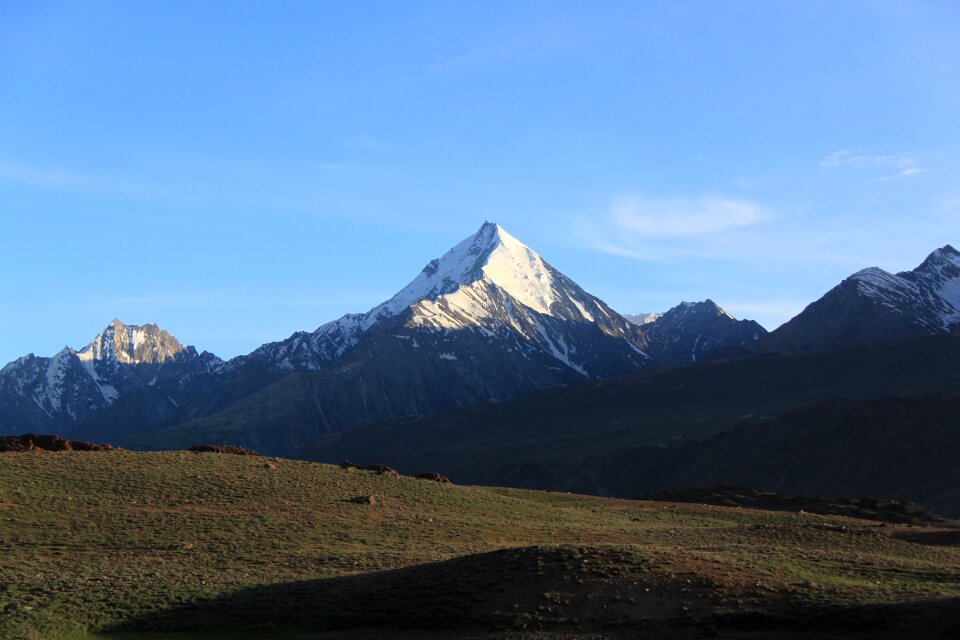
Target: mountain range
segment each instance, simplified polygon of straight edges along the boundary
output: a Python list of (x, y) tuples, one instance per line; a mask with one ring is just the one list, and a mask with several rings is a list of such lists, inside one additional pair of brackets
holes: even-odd
[(623, 375), (642, 368), (691, 362), (716, 346), (740, 347), (766, 333), (757, 323), (735, 320), (710, 301), (681, 305), (644, 326), (632, 323), (556, 269), (498, 225), (486, 222), (478, 231), (435, 260), (395, 296), (363, 314), (349, 314), (310, 332), (301, 332), (226, 362), (183, 344), (153, 325), (127, 326), (115, 320), (91, 344), (78, 351), (68, 348), (51, 358), (27, 356), (7, 365), (0, 374), (0, 432), (53, 431), (74, 437), (116, 440), (143, 447), (169, 447), (201, 440), (230, 440), (288, 456), (326, 432), (399, 416), (427, 414), (480, 402), (506, 400), (543, 388)]
[[(130, 326), (115, 320), (82, 350), (65, 348), (53, 357), (25, 356), (0, 369), (0, 433), (46, 432), (146, 449), (180, 448), (199, 442), (233, 443), (276, 455), (296, 456), (334, 450), (353, 436), (329, 435), (420, 416), (438, 415), (492, 403), (509, 406), (528, 397), (607, 385), (603, 382), (668, 369), (685, 380), (703, 367), (734, 358), (757, 363), (770, 355), (857, 348), (951, 333), (960, 323), (960, 254), (948, 245), (933, 252), (917, 269), (893, 275), (875, 267), (853, 274), (786, 324), (770, 333), (754, 321), (735, 319), (712, 301), (684, 302), (661, 314), (621, 315), (556, 269), (498, 225), (489, 222), (427, 267), (393, 297), (363, 314), (348, 314), (311, 332), (301, 332), (228, 361), (185, 345), (154, 325)], [(688, 383), (681, 380), (676, 388), (661, 388), (662, 401), (668, 403)], [(584, 416), (604, 414), (596, 399), (585, 399)], [(685, 429), (684, 441), (724, 430)], [(604, 422), (583, 417), (580, 428)], [(736, 391), (749, 400), (749, 388)], [(628, 416), (619, 426), (631, 428)], [(723, 386), (710, 379), (711, 390)]]

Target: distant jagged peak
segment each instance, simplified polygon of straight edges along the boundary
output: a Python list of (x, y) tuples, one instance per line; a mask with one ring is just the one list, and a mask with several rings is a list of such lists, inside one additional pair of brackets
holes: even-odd
[(736, 318), (722, 308), (709, 298), (705, 300), (698, 302), (683, 301), (660, 316), (661, 318), (671, 316), (694, 316), (721, 317), (736, 321)]
[(76, 353), (82, 361), (109, 361), (124, 364), (158, 364), (173, 358), (186, 349), (173, 335), (159, 328), (156, 324), (128, 325), (114, 318), (109, 325), (94, 338), (92, 342)]
[(960, 279), (960, 253), (948, 244), (931, 253), (918, 267), (911, 272), (902, 273), (897, 276), (925, 282), (928, 286), (939, 288), (954, 280), (952, 289), (960, 288), (957, 283)]
[(949, 262), (956, 265), (960, 265), (960, 251), (957, 251), (951, 244), (947, 244), (933, 251), (917, 269), (918, 270), (923, 269), (925, 264), (932, 262)]

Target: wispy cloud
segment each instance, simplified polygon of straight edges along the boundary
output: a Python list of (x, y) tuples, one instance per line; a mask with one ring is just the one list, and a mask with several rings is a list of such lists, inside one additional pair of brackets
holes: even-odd
[(771, 213), (761, 204), (747, 200), (716, 195), (694, 198), (654, 199), (633, 196), (616, 201), (607, 213), (599, 216), (582, 217), (576, 221), (578, 234), (591, 248), (609, 254), (648, 260), (663, 260), (663, 248), (668, 244), (681, 250), (684, 242), (724, 236), (759, 225), (771, 219)]
[(885, 182), (918, 175), (925, 173), (927, 169), (919, 167), (914, 167), (905, 169), (895, 174), (889, 175), (874, 179), (873, 182)]
[(755, 225), (769, 219), (769, 214), (759, 205), (750, 201), (713, 196), (694, 199), (653, 200), (633, 197), (619, 201), (613, 208), (612, 218), (622, 230), (644, 237), (685, 237), (716, 233)]
[[(821, 159), (819, 163), (821, 167), (833, 169), (844, 167), (855, 169), (862, 173), (882, 172), (886, 174), (869, 180), (873, 182), (885, 182), (919, 175), (924, 173), (928, 170), (921, 166), (918, 158), (907, 155), (885, 155), (871, 154), (860, 150), (844, 149), (833, 152)], [(896, 173), (887, 173), (891, 170), (896, 170)]]

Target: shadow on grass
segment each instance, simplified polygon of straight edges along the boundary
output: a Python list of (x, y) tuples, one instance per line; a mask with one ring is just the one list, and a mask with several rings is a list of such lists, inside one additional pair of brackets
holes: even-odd
[(953, 529), (917, 530), (898, 532), (894, 537), (912, 543), (936, 546), (960, 546), (960, 528)]
[[(390, 637), (390, 629), (405, 637), (461, 636), (484, 637), (486, 633), (539, 632), (537, 638), (577, 638), (597, 631), (607, 638), (688, 638), (711, 637), (750, 638), (902, 638), (907, 634), (927, 638), (959, 638), (960, 599), (883, 606), (802, 608), (783, 596), (725, 589), (708, 578), (662, 571), (632, 549), (624, 548), (527, 547), (461, 557), (392, 571), (247, 588), (221, 597), (177, 606), (136, 618), (103, 632), (123, 636), (188, 632), (220, 637), (229, 632), (262, 633), (267, 636), (308, 633), (349, 637)], [(732, 599), (749, 604), (737, 611), (722, 604)]]

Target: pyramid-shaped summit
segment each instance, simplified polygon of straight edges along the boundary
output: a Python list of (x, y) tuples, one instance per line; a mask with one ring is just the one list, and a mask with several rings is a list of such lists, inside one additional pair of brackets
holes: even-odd
[[(592, 377), (630, 371), (646, 364), (645, 339), (639, 329), (542, 259), (539, 254), (495, 223), (486, 221), (478, 230), (438, 258), (433, 260), (406, 286), (387, 301), (362, 314), (349, 314), (308, 334), (300, 333), (283, 342), (266, 345), (251, 355), (286, 370), (323, 370), (373, 335), (417, 333), (415, 344), (422, 345), (428, 334), (439, 334), (453, 340), (452, 332), (483, 336), (487, 350), (501, 344), (515, 354), (532, 350), (554, 361), (554, 366), (580, 376)], [(581, 341), (605, 343), (602, 348)]]
[(392, 314), (420, 301), (434, 301), (441, 295), (454, 293), (458, 288), (483, 280), (500, 288), (526, 307), (545, 314), (550, 314), (550, 306), (554, 300), (552, 269), (548, 267), (537, 253), (512, 236), (496, 223), (485, 222), (477, 232), (459, 243), (441, 257), (430, 262), (414, 280), (380, 308)]
[(499, 326), (506, 323), (525, 333), (536, 328), (527, 326), (534, 317), (544, 316), (570, 321), (602, 324), (610, 334), (632, 332), (610, 308), (549, 265), (533, 250), (512, 236), (496, 223), (486, 222), (477, 232), (459, 243), (441, 257), (430, 262), (416, 278), (393, 297), (364, 315), (361, 325), (365, 330), (386, 319), (395, 318), (410, 309), (412, 326), (440, 329)]

